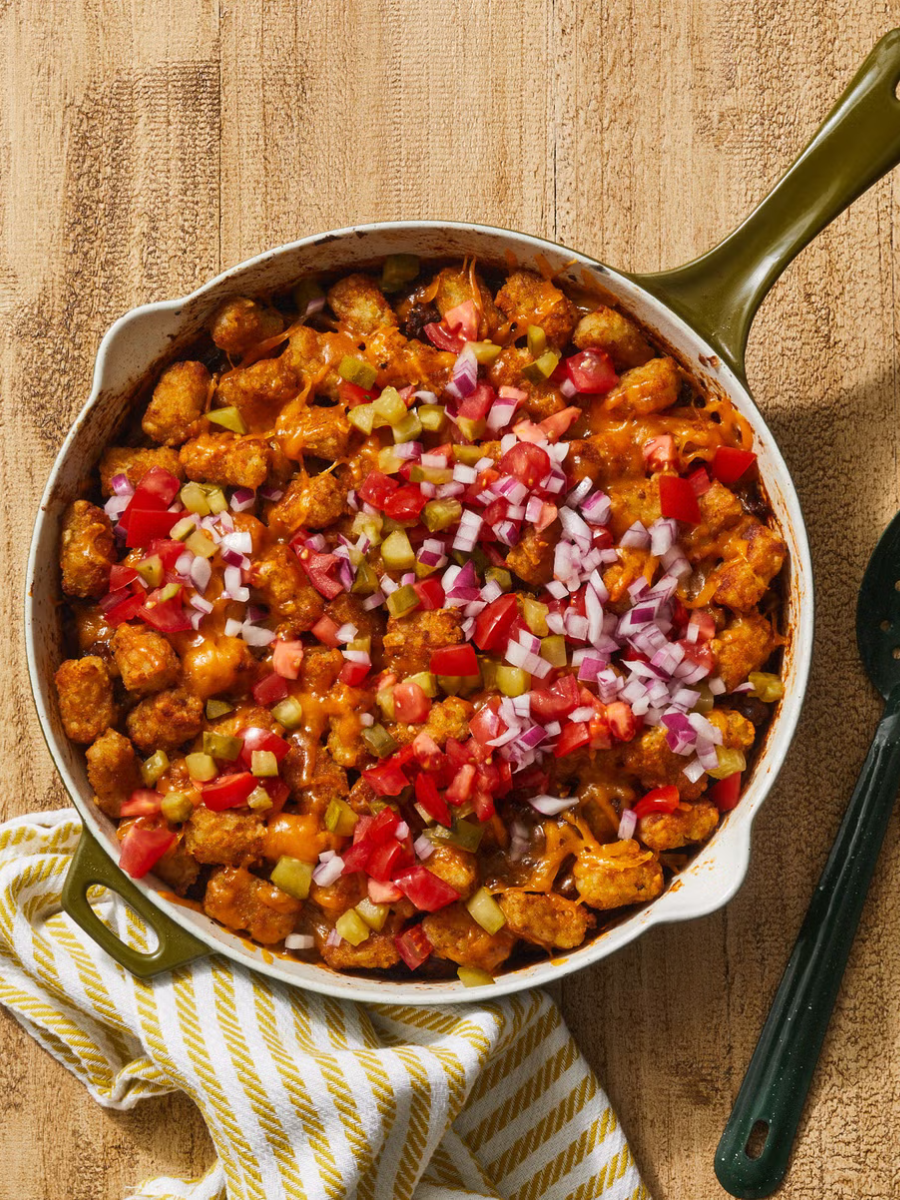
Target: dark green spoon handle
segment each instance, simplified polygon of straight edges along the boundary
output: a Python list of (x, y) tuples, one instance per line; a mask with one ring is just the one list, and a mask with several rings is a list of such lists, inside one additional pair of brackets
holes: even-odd
[[(808, 911), (716, 1153), (715, 1170), (720, 1183), (733, 1196), (745, 1198), (768, 1197), (781, 1183), (865, 900), (868, 888), (900, 784), (900, 685), (892, 691)], [(765, 1123), (769, 1129), (761, 1152), (755, 1159), (746, 1153), (748, 1141), (757, 1122)]]

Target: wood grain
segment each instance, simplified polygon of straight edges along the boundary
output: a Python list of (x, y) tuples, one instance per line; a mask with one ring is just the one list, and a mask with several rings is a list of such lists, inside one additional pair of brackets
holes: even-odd
[[(40, 489), (69, 422), (87, 395), (95, 346), (108, 323), (132, 305), (186, 291), (217, 270), (280, 241), (364, 219), (427, 217), (480, 220), (547, 235), (630, 269), (671, 266), (704, 249), (741, 218), (795, 154), (878, 36), (900, 20), (896, 0), (639, 0), (523, 0), (518, 4), (377, 0), (0, 0), (0, 471), (0, 551), (5, 565), (0, 614), (8, 645), (0, 712), (4, 815), (64, 802), (32, 714), (19, 616), (28, 536)], [(560, 989), (567, 1018), (614, 1100), (656, 1200), (702, 1200), (722, 1194), (710, 1169), (715, 1145), (865, 749), (878, 708), (856, 660), (852, 633), (855, 589), (872, 543), (900, 501), (897, 361), (900, 189), (890, 178), (875, 188), (798, 259), (765, 303), (751, 339), (750, 380), (793, 470), (809, 522), (818, 586), (816, 658), (805, 717), (779, 783), (759, 817), (748, 883), (723, 913), (658, 931)], [(794, 1200), (839, 1196), (884, 1200), (900, 1194), (896, 1147), (900, 1122), (900, 830), (893, 823), (782, 1196)], [(105, 1113), (5, 1015), (0, 1022), (0, 1200), (115, 1200), (149, 1173), (200, 1171), (212, 1152), (198, 1113), (181, 1098), (144, 1104), (128, 1115)]]

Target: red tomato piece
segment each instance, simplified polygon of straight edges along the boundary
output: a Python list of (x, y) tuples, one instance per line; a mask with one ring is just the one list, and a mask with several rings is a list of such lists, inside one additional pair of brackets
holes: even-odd
[(450, 309), (444, 316), (442, 324), (449, 330), (460, 335), (467, 341), (477, 340), (478, 330), (478, 312), (473, 300), (469, 299)]
[(134, 878), (139, 878), (147, 874), (153, 867), (174, 844), (176, 840), (176, 833), (166, 828), (145, 828), (137, 824), (129, 829), (123, 840), (120, 854), (119, 865), (127, 874)]
[(637, 722), (630, 706), (622, 701), (615, 701), (607, 706), (606, 715), (610, 731), (613, 737), (622, 742), (631, 740), (635, 735), (637, 728)]
[(271, 777), (258, 781), (268, 794), (272, 802), (272, 808), (266, 811), (267, 820), (280, 813), (290, 795), (290, 789), (284, 781), (277, 777)]
[(488, 742), (500, 736), (507, 728), (497, 713), (495, 706), (500, 702), (496, 700), (483, 705), (469, 722), (469, 729), (472, 737), (482, 745), (486, 746)]
[(174, 539), (162, 538), (153, 538), (147, 545), (144, 556), (148, 558), (155, 556), (159, 557), (164, 570), (171, 570), (178, 559), (186, 551), (183, 543)]
[(278, 675), (286, 679), (295, 680), (299, 677), (304, 651), (302, 642), (298, 640), (279, 640), (274, 643), (273, 654), (273, 668)]
[(396, 948), (401, 957), (410, 970), (415, 970), (424, 963), (433, 951), (433, 946), (420, 924), (408, 928), (394, 938)]
[(396, 721), (412, 724), (420, 724), (425, 722), (432, 706), (432, 702), (419, 684), (413, 681), (405, 681), (395, 686), (393, 695)]
[(494, 390), (488, 383), (481, 381), (476, 386), (475, 390), (459, 403), (458, 416), (473, 420), (480, 420), (486, 418), (496, 397)]
[(405, 870), (394, 877), (394, 882), (419, 911), (434, 912), (460, 899), (460, 895), (455, 889), (424, 866), (418, 865)]
[(403, 898), (403, 892), (390, 881), (383, 882), (369, 878), (367, 882), (368, 897), (373, 904), (391, 904)]
[(685, 653), (685, 659), (695, 664), (704, 666), (709, 674), (715, 668), (715, 658), (712, 650), (708, 642), (699, 641), (694, 643), (681, 639), (678, 643), (683, 649)]
[(201, 794), (203, 803), (213, 811), (221, 811), (242, 806), (258, 784), (258, 779), (249, 772), (241, 772), (222, 776), (212, 782), (202, 785)]
[(133, 817), (154, 815), (160, 811), (163, 796), (153, 789), (136, 789), (127, 800), (121, 806), (120, 813), (121, 817)]
[(409, 785), (409, 781), (399, 765), (389, 761), (368, 769), (362, 775), (378, 794), (382, 796), (397, 796)]
[(146, 546), (153, 538), (166, 538), (174, 526), (185, 515), (181, 513), (171, 513), (167, 511), (141, 509), (133, 512), (129, 511), (129, 521), (126, 533), (126, 547), (131, 548)]
[(753, 464), (757, 460), (757, 456), (754, 452), (734, 447), (720, 446), (716, 449), (711, 465), (712, 472), (715, 478), (725, 485), (730, 486), (737, 482)]
[(477, 617), (473, 638), (474, 642), (480, 649), (488, 651), (504, 647), (509, 639), (511, 624), (517, 614), (517, 601), (515, 595), (507, 594), (499, 597), (490, 603)]
[(284, 738), (264, 728), (252, 726), (242, 730), (239, 734), (243, 742), (240, 758), (248, 768), (252, 768), (252, 755), (254, 751), (267, 751), (274, 754), (278, 762), (282, 761), (289, 751), (290, 745)]
[(374, 817), (366, 829), (365, 838), (373, 844), (385, 843), (393, 837), (401, 819), (391, 807), (385, 807)]
[(702, 466), (697, 468), (686, 477), (698, 498), (707, 493), (712, 486), (712, 482), (706, 469)]
[(427, 499), (416, 484), (406, 484), (390, 494), (385, 501), (383, 510), (385, 515), (395, 520), (412, 520), (418, 517), (425, 505)]
[(190, 620), (183, 607), (180, 594), (165, 601), (157, 600), (160, 590), (158, 589), (149, 594), (139, 612), (141, 619), (158, 631), (166, 633), (184, 632), (192, 628)]
[(700, 523), (701, 515), (696, 493), (688, 480), (675, 475), (666, 474), (659, 476), (659, 488), (662, 517), (672, 518), (692, 524)]
[(425, 324), (423, 331), (433, 345), (442, 350), (458, 353), (462, 350), (465, 344), (465, 339), (459, 334), (452, 333), (445, 329), (442, 324), (432, 323)]
[(556, 442), (567, 431), (570, 426), (583, 412), (579, 407), (570, 406), (560, 411), (555, 413), (539, 422), (538, 428), (544, 432), (550, 442)]
[(666, 466), (672, 465), (676, 462), (677, 456), (675, 447), (674, 438), (671, 434), (664, 434), (649, 439), (644, 445), (642, 451), (645, 464), (651, 473), (662, 470)]
[(347, 380), (341, 380), (339, 384), (339, 398), (342, 403), (351, 408), (371, 402), (374, 398), (374, 394)]
[(574, 722), (566, 725), (559, 736), (554, 751), (554, 756), (558, 758), (565, 756), (588, 744), (590, 737), (589, 728), (587, 722)]
[(544, 723), (560, 720), (582, 704), (580, 690), (575, 676), (570, 674), (559, 678), (548, 688), (536, 688), (531, 691), (531, 712), (535, 720)]
[(321, 642), (329, 647), (336, 648), (341, 644), (337, 638), (337, 634), (340, 627), (333, 619), (324, 614), (311, 628), (311, 633)]
[(273, 672), (255, 684), (252, 690), (254, 698), (258, 704), (268, 707), (285, 699), (289, 693), (285, 680), (279, 675)]
[(672, 813), (679, 805), (679, 794), (676, 786), (670, 785), (654, 789), (645, 794), (633, 807), (633, 811), (636, 817), (640, 819), (653, 813)]
[(709, 613), (696, 610), (691, 613), (689, 623), (692, 626), (696, 627), (698, 631), (698, 642), (705, 642), (710, 640), (715, 637), (716, 631), (716, 625), (715, 618)]
[(142, 593), (138, 595), (128, 595), (106, 613), (106, 622), (111, 626), (117, 626), (138, 616), (144, 604), (144, 597)]
[(470, 761), (459, 767), (446, 790), (446, 800), (456, 806), (463, 804), (471, 796), (476, 774), (476, 768)]
[(440, 579), (436, 576), (430, 576), (423, 580), (417, 581), (412, 585), (419, 598), (422, 609), (426, 611), (440, 609), (444, 607), (445, 595)]
[(551, 468), (550, 458), (545, 449), (530, 442), (520, 441), (503, 455), (498, 464), (500, 473), (514, 477), (531, 489), (547, 475)]
[(436, 675), (451, 676), (473, 677), (479, 674), (478, 662), (474, 649), (469, 643), (459, 645), (443, 647), (432, 652), (430, 660), (430, 671)]
[(397, 840), (393, 839), (374, 846), (370, 855), (365, 869), (369, 876), (377, 881), (386, 882), (390, 880), (393, 873), (401, 865), (402, 847)]
[(371, 667), (363, 663), (346, 661), (343, 666), (339, 675), (339, 680), (348, 686), (353, 687), (357, 687), (365, 680), (368, 675)]
[(374, 845), (365, 839), (353, 844), (341, 853), (344, 865), (342, 874), (350, 874), (367, 869), (371, 857), (375, 849)]
[(496, 815), (496, 811), (492, 795), (486, 791), (476, 789), (472, 797), (473, 804), (476, 817), (481, 823), (490, 820)]
[(387, 475), (377, 470), (370, 472), (357, 492), (359, 498), (378, 510), (382, 510), (387, 497), (399, 488), (398, 482)]
[(165, 509), (173, 503), (181, 487), (179, 479), (170, 472), (159, 466), (154, 466), (145, 474), (136, 488), (129, 507), (140, 509), (148, 506), (152, 508), (158, 505)]
[(440, 794), (433, 777), (425, 773), (420, 773), (416, 779), (415, 788), (416, 802), (431, 817), (446, 827), (451, 826), (451, 816), (448, 804)]
[(135, 568), (122, 563), (116, 563), (111, 567), (109, 585), (109, 589), (111, 593), (118, 591), (125, 588), (138, 579), (138, 574)]
[(344, 590), (342, 584), (332, 574), (339, 562), (338, 555), (314, 551), (294, 541), (292, 545), (299, 561), (313, 586), (328, 599), (332, 599)]
[(583, 394), (606, 394), (619, 382), (610, 357), (603, 349), (591, 348), (565, 359), (566, 370), (570, 379), (578, 391)]
[(739, 771), (723, 779), (718, 781), (708, 790), (708, 794), (721, 812), (732, 811), (738, 803), (741, 795), (741, 783), (742, 777)]

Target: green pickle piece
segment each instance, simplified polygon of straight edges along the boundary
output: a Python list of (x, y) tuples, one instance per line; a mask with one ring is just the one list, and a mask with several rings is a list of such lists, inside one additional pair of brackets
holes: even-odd
[(374, 366), (367, 362), (346, 354), (338, 365), (338, 374), (342, 378), (368, 391), (375, 383), (377, 378), (377, 372)]
[(399, 291), (404, 285), (409, 283), (417, 277), (419, 273), (420, 265), (418, 256), (407, 253), (398, 253), (386, 257), (382, 271), (381, 282), (382, 291), (389, 294)]
[(239, 435), (244, 435), (249, 431), (238, 408), (234, 406), (229, 406), (224, 408), (208, 411), (207, 416), (209, 421)]
[(287, 894), (298, 900), (304, 900), (308, 897), (314, 869), (313, 864), (288, 856), (282, 856), (277, 862), (270, 875), (270, 881)]
[(381, 758), (386, 757), (399, 748), (395, 740), (382, 725), (376, 724), (362, 730), (362, 739), (372, 753)]

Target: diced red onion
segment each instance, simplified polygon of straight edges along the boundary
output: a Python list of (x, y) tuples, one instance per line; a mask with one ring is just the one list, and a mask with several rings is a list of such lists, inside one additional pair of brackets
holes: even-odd
[(528, 802), (536, 811), (547, 816), (554, 816), (578, 804), (578, 796), (572, 796), (563, 798), (546, 795), (540, 795), (533, 797), (529, 797)]
[[(546, 586), (546, 590), (556, 599), (564, 599), (568, 594), (568, 589), (564, 584), (557, 580), (550, 580)], [(564, 631), (559, 630), (560, 633)]]
[(246, 644), (252, 647), (263, 647), (268, 645), (275, 640), (276, 635), (273, 631), (260, 626), (255, 625), (245, 620), (241, 628), (241, 635)]
[(499, 398), (493, 402), (487, 417), (487, 428), (493, 432), (498, 432), (509, 424), (516, 410), (517, 402), (506, 398)]
[(637, 819), (636, 815), (632, 809), (626, 809), (621, 813), (618, 831), (618, 838), (621, 840), (629, 840), (633, 837), (637, 824)]
[(236, 637), (240, 635), (242, 630), (242, 622), (239, 621), (233, 618), (228, 618), (225, 623), (224, 632), (225, 636), (230, 637)]
[(577, 394), (577, 388), (570, 378), (566, 378), (559, 384), (559, 389), (564, 398), (569, 399), (573, 399)]
[(195, 588), (201, 592), (205, 592), (212, 575), (212, 568), (210, 562), (206, 559), (199, 555), (194, 557), (189, 567), (189, 572), (191, 580)]
[(464, 509), (457, 532), (452, 545), (454, 549), (470, 552), (474, 547), (484, 522), (482, 517), (468, 509)]
[(326, 939), (326, 946), (337, 947), (341, 945), (342, 939), (336, 928), (330, 929), (330, 931)]
[(568, 719), (571, 722), (581, 722), (590, 721), (595, 715), (595, 711), (592, 705), (585, 705), (575, 709), (569, 714)]
[(284, 490), (274, 486), (264, 485), (259, 488), (258, 494), (262, 500), (276, 502), (282, 498)]
[(394, 456), (399, 459), (418, 459), (422, 451), (422, 443), (413, 441), (399, 442), (391, 447)]
[(244, 512), (254, 505), (256, 498), (255, 492), (247, 488), (237, 488), (233, 493), (230, 502), (230, 506), (233, 512)]
[(459, 396), (465, 398), (473, 393), (476, 387), (477, 381), (478, 363), (471, 345), (467, 343), (457, 358), (452, 369), (452, 379)]
[(341, 625), (337, 630), (335, 636), (337, 641), (346, 643), (351, 641), (357, 636), (358, 630), (354, 624), (348, 622)]
[[(128, 506), (130, 502), (130, 495), (114, 495), (108, 499), (104, 505), (104, 511), (111, 520), (117, 521)], [(122, 532), (124, 537), (124, 529)]]
[(315, 944), (315, 938), (311, 935), (306, 934), (290, 933), (285, 938), (284, 945), (287, 950), (308, 950), (313, 948)]
[(346, 649), (341, 652), (345, 660), (369, 667), (371, 666), (371, 660), (369, 652), (362, 650), (354, 650)]
[(437, 400), (436, 394), (431, 391), (422, 389), (424, 390), (418, 390), (413, 393), (414, 398), (415, 398), (426, 404), (435, 404)]
[[(370, 611), (376, 608), (383, 603), (385, 599), (385, 593), (381, 588), (370, 596), (362, 600), (361, 606), (364, 611)], [(387, 577), (382, 578), (382, 585)]]
[(114, 494), (121, 497), (129, 497), (133, 495), (135, 490), (125, 473), (118, 473), (110, 479), (110, 485)]
[(611, 514), (611, 502), (605, 493), (598, 491), (589, 496), (581, 505), (581, 512), (586, 520), (595, 525), (605, 525)]
[(435, 847), (431, 839), (423, 833), (413, 842), (413, 847), (416, 855), (421, 861), (425, 861), (434, 853)]
[(677, 522), (671, 518), (661, 518), (654, 521), (649, 528), (651, 551), (655, 556), (660, 556), (672, 548), (677, 536)]
[(683, 774), (687, 777), (690, 782), (695, 783), (699, 780), (704, 773), (704, 769), (699, 759), (695, 757), (683, 769)]
[(184, 550), (178, 557), (173, 565), (174, 572), (182, 576), (189, 576), (195, 556), (188, 550)]
[(223, 537), (220, 544), (222, 548), (236, 551), (241, 555), (251, 555), (253, 547), (251, 534), (246, 531), (235, 531)]
[(214, 605), (203, 597), (195, 593), (189, 600), (189, 605), (201, 613), (205, 615), (213, 611)]
[(337, 881), (343, 873), (344, 863), (340, 855), (336, 855), (325, 861), (320, 861), (313, 873), (313, 880), (319, 887), (328, 887)]
[(710, 691), (714, 695), (719, 695), (724, 694), (726, 690), (726, 686), (723, 680), (719, 677), (712, 677), (707, 680), (707, 685)]
[(637, 548), (645, 549), (649, 547), (651, 542), (651, 537), (644, 525), (639, 521), (635, 521), (622, 536), (619, 543), (620, 547)]
[(700, 697), (700, 693), (691, 689), (685, 688), (678, 688), (671, 698), (671, 704), (686, 711), (693, 708)]

